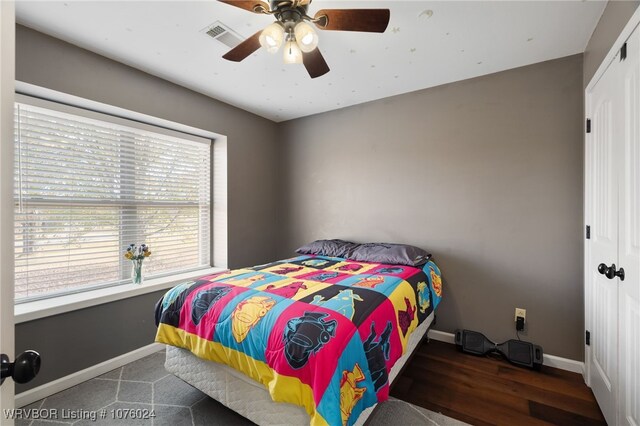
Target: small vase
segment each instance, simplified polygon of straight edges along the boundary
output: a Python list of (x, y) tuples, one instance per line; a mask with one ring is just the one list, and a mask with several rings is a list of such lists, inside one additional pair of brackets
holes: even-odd
[(132, 281), (134, 285), (140, 285), (143, 283), (142, 266), (142, 260), (133, 260), (132, 263), (132, 272), (131, 270)]

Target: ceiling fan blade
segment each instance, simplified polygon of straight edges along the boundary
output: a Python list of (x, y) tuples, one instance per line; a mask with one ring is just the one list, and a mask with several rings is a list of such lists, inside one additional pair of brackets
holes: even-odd
[(321, 29), (326, 30), (350, 31), (373, 32), (383, 33), (386, 29), (390, 18), (390, 11), (387, 9), (324, 9), (317, 12), (314, 17), (316, 26)]
[(330, 71), (330, 69), (327, 64), (323, 56), (318, 48), (317, 48), (312, 51), (307, 53), (303, 53), (303, 63), (309, 74), (311, 78), (315, 78), (323, 75)]
[(258, 13), (263, 13), (269, 11), (269, 5), (263, 1), (257, 0), (219, 0), (220, 2), (228, 4), (251, 12)]
[(259, 39), (262, 29), (250, 37), (248, 38), (225, 54), (223, 58), (230, 61), (239, 62), (243, 60), (261, 47)]

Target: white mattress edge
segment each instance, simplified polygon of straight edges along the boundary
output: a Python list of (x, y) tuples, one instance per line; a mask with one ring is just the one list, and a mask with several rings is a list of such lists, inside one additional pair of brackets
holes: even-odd
[[(198, 358), (187, 350), (167, 345), (165, 368), (170, 372), (249, 420), (261, 425), (274, 425), (309, 424), (310, 419), (304, 408), (293, 404), (274, 402), (266, 388), (261, 383), (257, 382), (244, 374), (226, 365)], [(433, 311), (414, 331), (411, 335), (404, 354), (399, 358), (391, 369), (389, 376), (390, 384), (394, 381), (418, 345), (426, 335), (434, 317)], [(376, 404), (362, 411), (355, 425), (361, 426), (371, 414), (375, 408)], [(232, 398), (232, 393), (239, 389), (239, 394), (237, 398)], [(248, 395), (251, 395), (250, 404), (246, 402)]]

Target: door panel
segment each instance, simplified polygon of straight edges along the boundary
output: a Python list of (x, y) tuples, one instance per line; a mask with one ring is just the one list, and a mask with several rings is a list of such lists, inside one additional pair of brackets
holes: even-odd
[(636, 29), (627, 42), (627, 58), (620, 65), (620, 76), (623, 89), (622, 116), (625, 120), (621, 123), (622, 133), (621, 137), (624, 142), (623, 167), (620, 183), (620, 227), (619, 258), (620, 266), (625, 269), (625, 280), (620, 282), (619, 294), (620, 320), (620, 388), (621, 392), (619, 416), (622, 425), (640, 425), (640, 250), (640, 97), (640, 32)]
[(621, 335), (624, 342), (621, 346), (621, 381), (622, 397), (620, 403), (620, 412), (621, 424), (626, 425), (640, 425), (640, 364), (639, 360), (640, 348), (640, 340), (638, 336), (640, 328), (640, 305), (637, 300), (623, 295), (621, 308), (625, 323), (623, 331)]
[(618, 116), (620, 90), (617, 78), (617, 65), (613, 62), (591, 93), (589, 98), (592, 114), (592, 132), (587, 138), (587, 157), (590, 162), (587, 168), (588, 201), (587, 206), (592, 228), (588, 251), (586, 276), (591, 305), (591, 355), (589, 359), (591, 387), (609, 424), (616, 424), (617, 408), (616, 400), (618, 389), (618, 279), (610, 280), (598, 272), (598, 264), (603, 263), (609, 266), (614, 263), (618, 265), (618, 174), (617, 160), (620, 149), (617, 136), (618, 129), (616, 121)]
[[(14, 115), (13, 111), (14, 89), (14, 70), (15, 56), (14, 52), (15, 24), (14, 4), (10, 1), (0, 1), (0, 138), (1, 142), (0, 147), (0, 205), (4, 206), (0, 210), (0, 352), (8, 354), (13, 360), (14, 352), (14, 328), (13, 313), (14, 307), (13, 288), (14, 284), (13, 271), (14, 246), (13, 203), (13, 125)], [(5, 418), (3, 410), (13, 408), (14, 402), (14, 383), (9, 378), (0, 388), (0, 425), (13, 425), (13, 420)]]

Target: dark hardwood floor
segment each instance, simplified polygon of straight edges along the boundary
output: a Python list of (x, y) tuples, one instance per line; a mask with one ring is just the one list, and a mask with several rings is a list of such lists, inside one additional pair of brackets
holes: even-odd
[(581, 375), (545, 366), (538, 372), (514, 366), (499, 357), (477, 357), (459, 352), (454, 345), (432, 340), (423, 343), (396, 382), (391, 392), (391, 396), (474, 425), (606, 425), (592, 392), (585, 384)]

